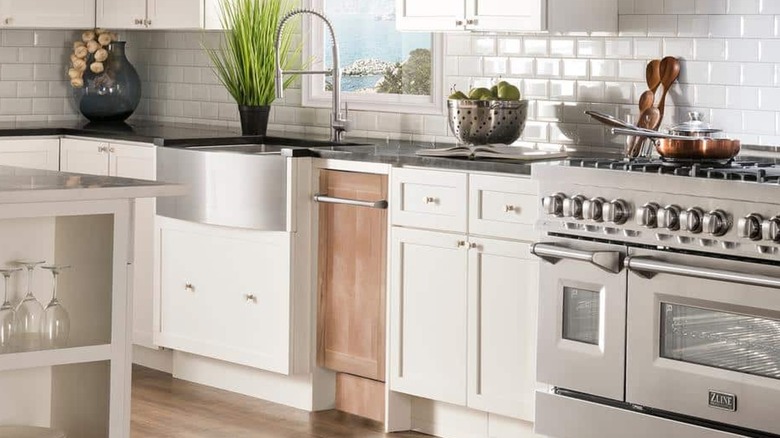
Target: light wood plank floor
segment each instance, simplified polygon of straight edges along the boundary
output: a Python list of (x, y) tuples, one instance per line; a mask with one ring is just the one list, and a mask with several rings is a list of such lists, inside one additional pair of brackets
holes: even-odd
[(328, 411), (312, 413), (172, 378), (170, 375), (142, 367), (133, 366), (131, 438), (346, 438), (412, 438), (428, 437), (417, 433), (404, 433), (384, 434), (379, 423), (335, 411)]

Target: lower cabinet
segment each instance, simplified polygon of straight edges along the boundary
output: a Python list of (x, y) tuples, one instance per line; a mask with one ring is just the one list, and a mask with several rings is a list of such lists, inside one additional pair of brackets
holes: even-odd
[(160, 227), (160, 327), (154, 338), (158, 345), (195, 354), (284, 374), (291, 373), (291, 353), (290, 234), (283, 232), (267, 232), (215, 227), (197, 224), (184, 223), (181, 227)]
[(60, 169), (60, 138), (5, 138), (0, 140), (0, 165), (14, 166), (26, 168), (49, 170), (56, 171)]
[[(469, 175), (470, 195), (464, 190), (455, 193), (453, 202), (467, 204), (470, 217), (468, 234), (410, 228), (408, 224), (394, 220), (391, 232), (389, 315), (389, 386), (392, 391), (408, 394), (532, 422), (534, 414), (536, 321), (538, 293), (538, 262), (530, 253), (530, 243), (520, 240), (532, 236), (531, 224), (524, 226), (536, 213), (525, 199), (535, 189), (529, 179), (484, 175)], [(436, 185), (439, 172), (418, 169), (405, 169), (390, 182), (396, 185), (413, 177)], [(431, 223), (438, 224), (431, 213)], [(389, 202), (400, 202), (396, 197)]]

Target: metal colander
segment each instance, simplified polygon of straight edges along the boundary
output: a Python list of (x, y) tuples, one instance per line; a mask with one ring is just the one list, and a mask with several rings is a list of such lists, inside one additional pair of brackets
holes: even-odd
[(528, 100), (511, 101), (462, 100), (448, 100), (448, 120), (450, 129), (454, 136), (462, 143), (477, 145), (492, 144), (511, 144), (519, 138), (523, 131), (526, 123), (528, 107)]

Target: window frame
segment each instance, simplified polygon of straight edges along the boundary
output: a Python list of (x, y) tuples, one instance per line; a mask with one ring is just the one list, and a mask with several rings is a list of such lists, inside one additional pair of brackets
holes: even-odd
[[(350, 110), (361, 110), (386, 112), (441, 115), (445, 113), (444, 95), (443, 95), (445, 39), (442, 33), (432, 33), (431, 53), (432, 59), (431, 94), (427, 96), (422, 96), (376, 93), (361, 94), (346, 92), (342, 92), (341, 99), (348, 104)], [(302, 22), (303, 59), (313, 59), (309, 69), (316, 70), (325, 70), (323, 63), (326, 39), (324, 35), (324, 23), (306, 13)], [(301, 75), (302, 97), (302, 107), (330, 108), (332, 103), (331, 92), (322, 91), (324, 80), (324, 75)], [(324, 0), (307, 0), (308, 7), (315, 10), (324, 11)], [(344, 36), (338, 34), (338, 29), (335, 29), (337, 39), (343, 40)]]

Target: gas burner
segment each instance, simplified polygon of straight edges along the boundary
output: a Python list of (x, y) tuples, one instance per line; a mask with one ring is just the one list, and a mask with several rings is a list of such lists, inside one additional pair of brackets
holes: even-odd
[(578, 167), (628, 171), (626, 172), (653, 173), (667, 175), (726, 180), (745, 181), (780, 184), (780, 166), (773, 162), (745, 161), (739, 161), (732, 159), (723, 161), (680, 160), (639, 158), (628, 160), (593, 158), (574, 158), (569, 160), (569, 166)]

